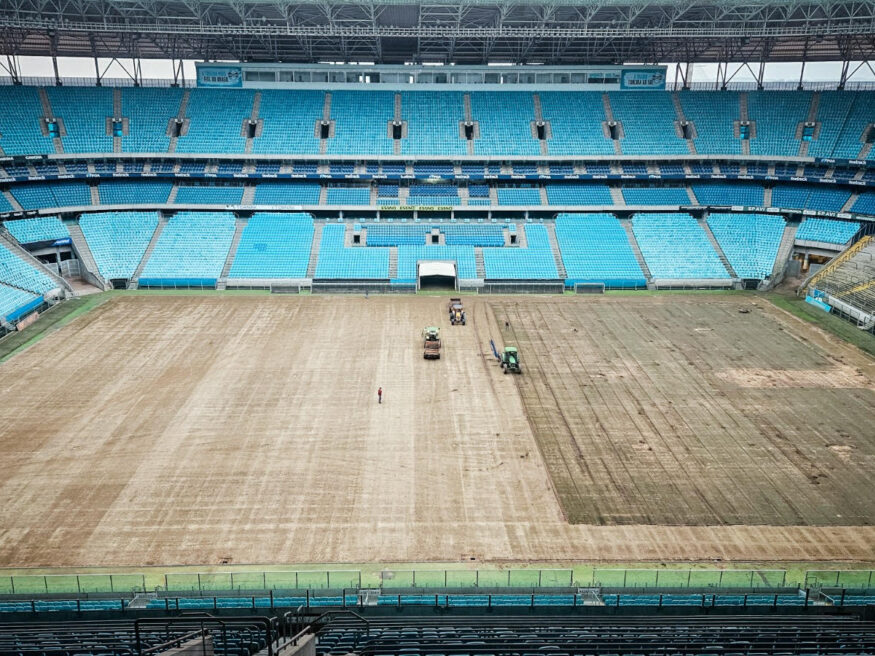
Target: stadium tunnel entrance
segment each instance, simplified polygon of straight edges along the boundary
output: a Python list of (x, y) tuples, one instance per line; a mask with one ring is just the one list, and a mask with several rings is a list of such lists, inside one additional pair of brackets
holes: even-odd
[(456, 263), (453, 261), (420, 261), (417, 265), (417, 290), (439, 290), (444, 291), (448, 290), (453, 291), (458, 290), (458, 280), (456, 268)]

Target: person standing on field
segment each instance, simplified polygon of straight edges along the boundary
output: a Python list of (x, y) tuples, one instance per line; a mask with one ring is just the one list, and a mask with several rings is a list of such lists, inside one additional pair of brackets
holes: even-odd
[(382, 393), (383, 395), (382, 387), (379, 387), (377, 392), (378, 400), (378, 404), (381, 404), (382, 402)]

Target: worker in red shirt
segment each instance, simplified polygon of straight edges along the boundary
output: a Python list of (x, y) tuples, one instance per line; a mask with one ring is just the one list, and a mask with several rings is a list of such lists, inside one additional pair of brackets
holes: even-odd
[(382, 400), (382, 396), (383, 390), (382, 392), (382, 387), (379, 387), (377, 393), (378, 399), (378, 403), (381, 404)]

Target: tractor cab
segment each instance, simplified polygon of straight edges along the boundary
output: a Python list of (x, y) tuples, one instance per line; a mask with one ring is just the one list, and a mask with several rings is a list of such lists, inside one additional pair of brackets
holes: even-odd
[(501, 366), (505, 374), (509, 372), (518, 373), (522, 373), (518, 351), (517, 347), (507, 346), (501, 354)]

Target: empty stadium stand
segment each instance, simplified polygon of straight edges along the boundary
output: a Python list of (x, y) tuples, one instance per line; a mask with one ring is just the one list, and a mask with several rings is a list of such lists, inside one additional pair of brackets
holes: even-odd
[(289, 214), (255, 213), (247, 222), (243, 229), (234, 260), (228, 275), (229, 279), (268, 279), (283, 278), (296, 279), (306, 277), (314, 231), (312, 217), (307, 214)]
[(663, 214), (636, 214), (632, 221), (634, 234), (651, 273), (654, 279), (670, 280), (693, 279), (705, 281), (712, 280), (722, 284), (729, 284), (730, 276), (708, 239), (702, 228), (692, 216), (685, 214), (665, 213)]
[(20, 244), (25, 244), (57, 240), (69, 238), (69, 232), (62, 222), (56, 217), (42, 217), (7, 221), (4, 226)]
[(813, 218), (806, 218), (801, 224), (796, 234), (796, 241), (808, 241), (842, 245), (848, 243), (860, 229), (860, 223), (856, 222)]
[(107, 280), (132, 278), (146, 251), (159, 223), (158, 213), (152, 212), (108, 212), (96, 214), (83, 214), (79, 220), (79, 224), (100, 273)]
[(235, 219), (233, 214), (213, 212), (198, 213), (182, 212), (171, 217), (161, 233), (154, 250), (146, 263), (138, 282), (140, 287), (215, 287), (228, 254), (235, 231)]
[(709, 216), (707, 222), (729, 262), (739, 277), (747, 279), (765, 279), (772, 273), (786, 223), (782, 217), (773, 215), (749, 214), (724, 214), (716, 213)]
[(556, 218), (556, 233), (569, 283), (601, 283), (610, 288), (629, 288), (644, 287), (646, 282), (645, 276), (633, 252), (624, 229), (612, 214), (562, 214)]

